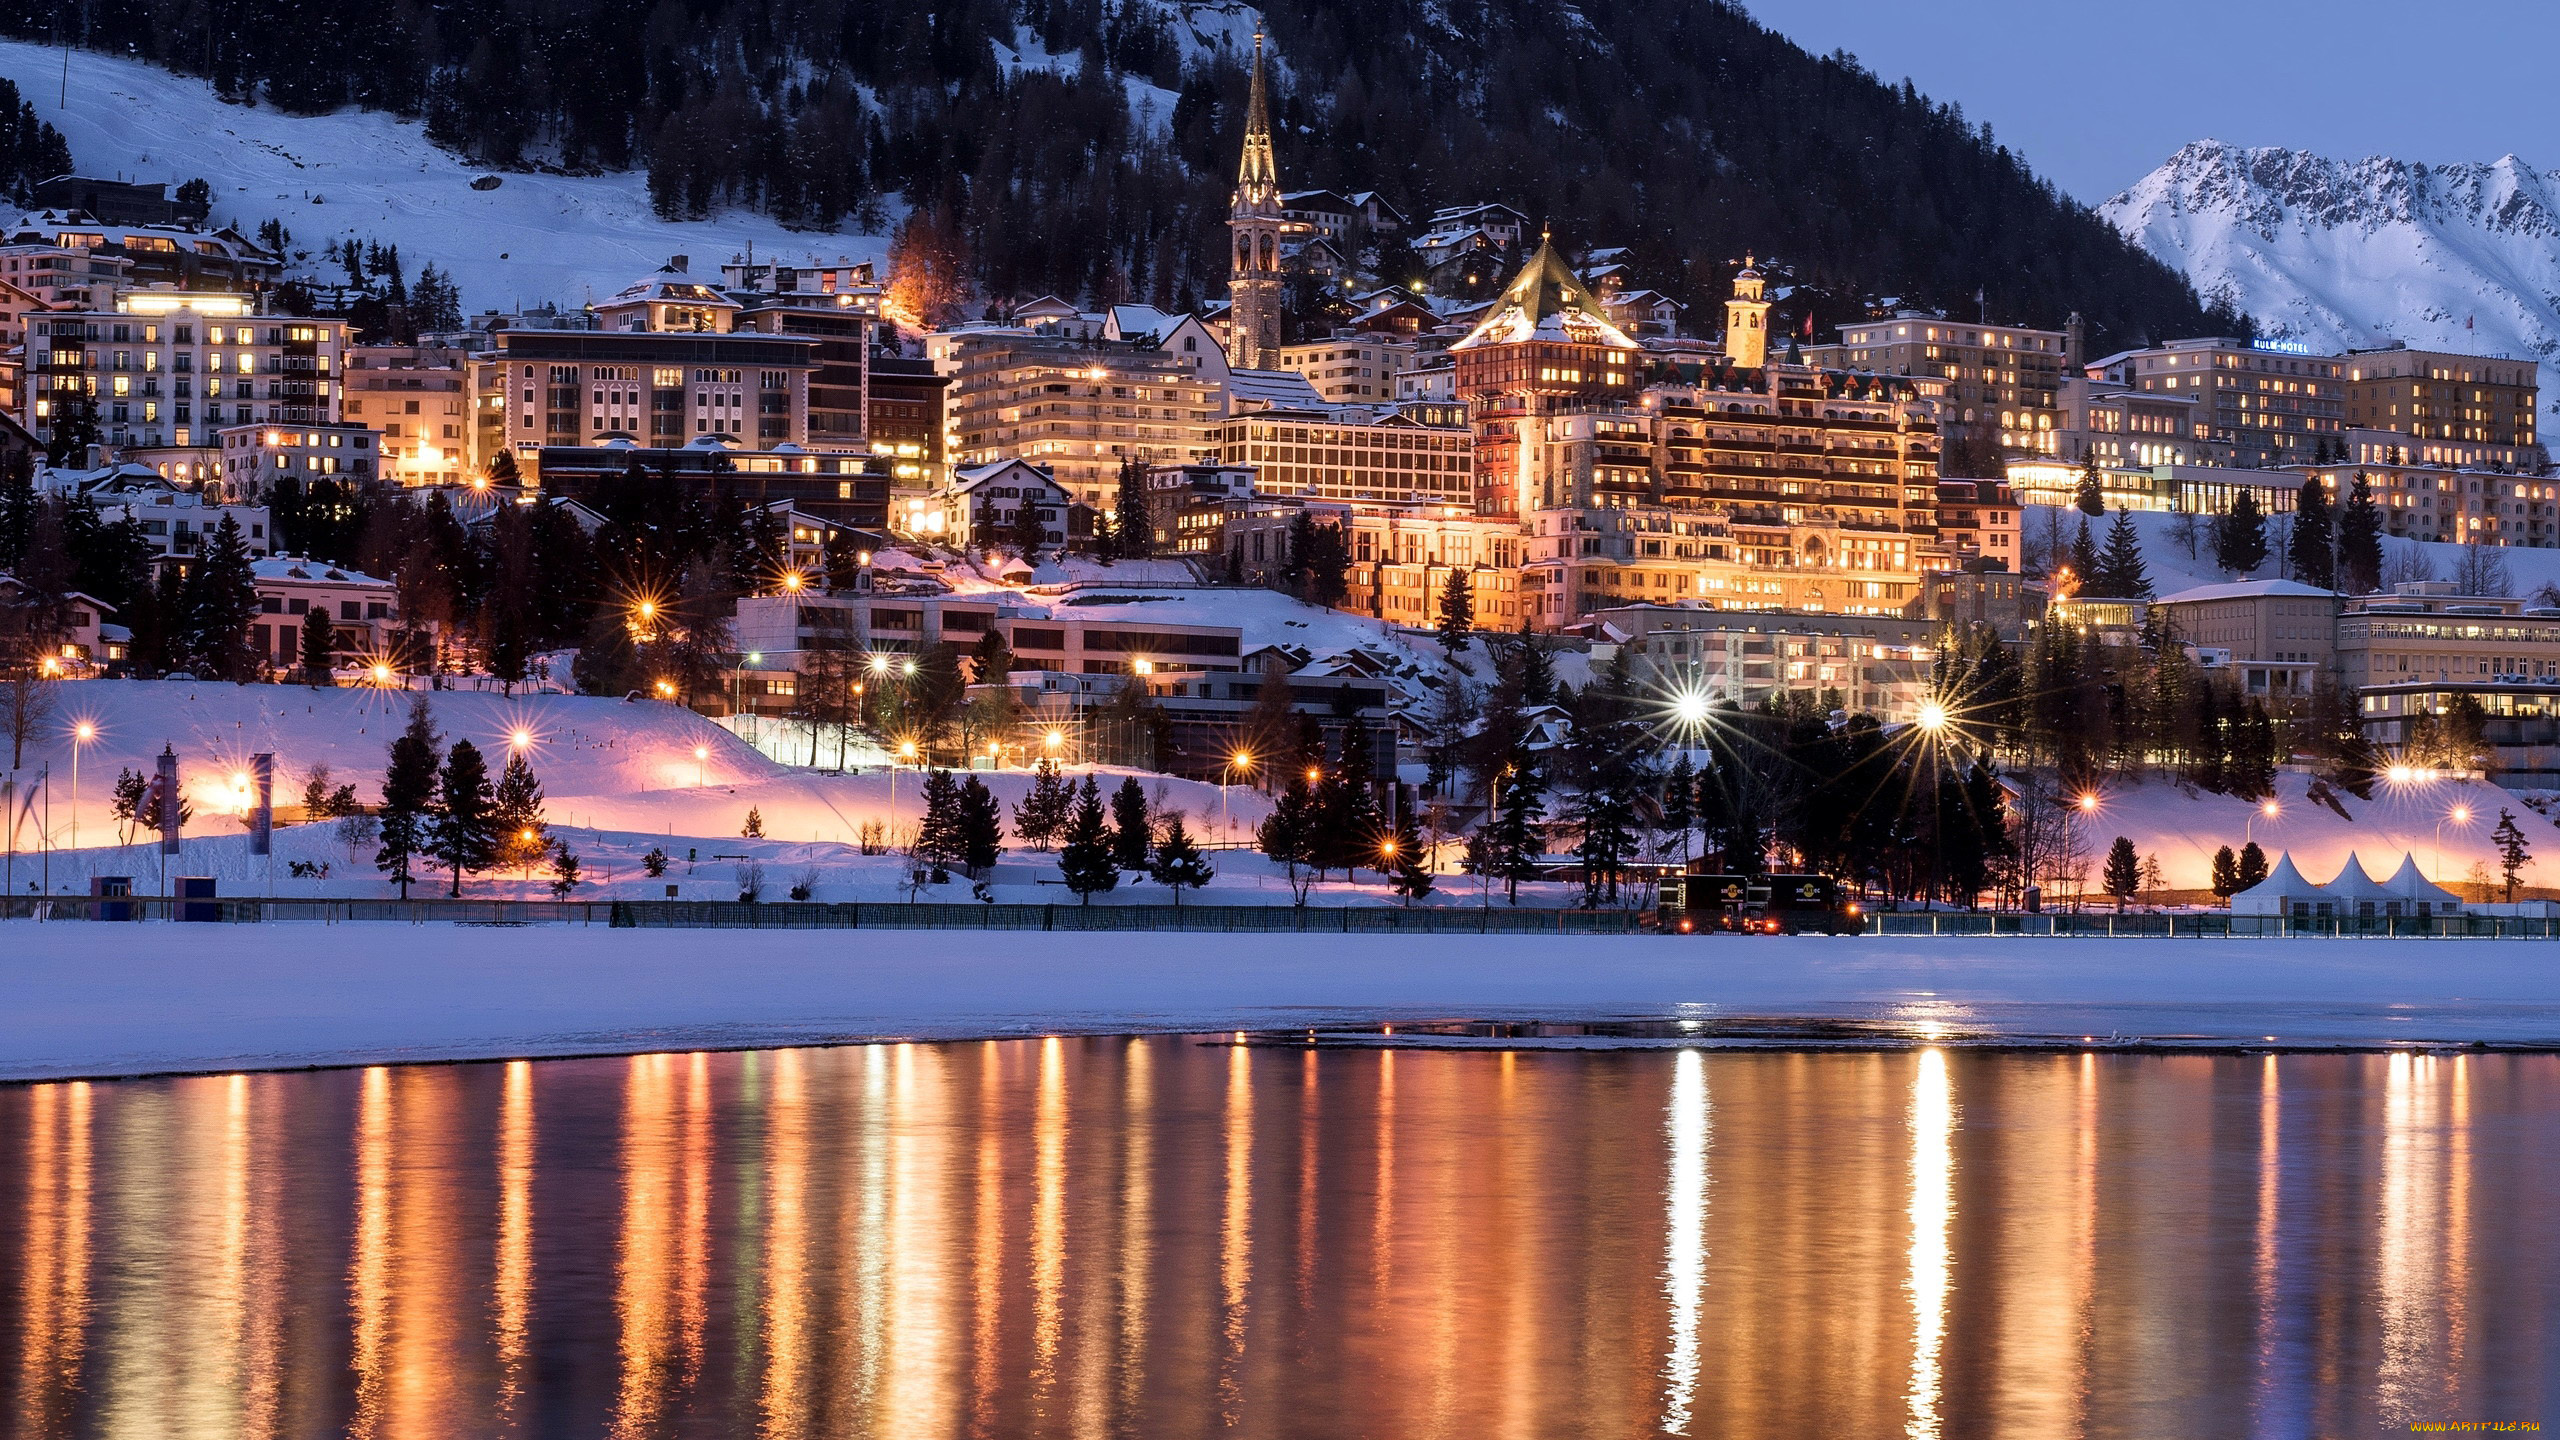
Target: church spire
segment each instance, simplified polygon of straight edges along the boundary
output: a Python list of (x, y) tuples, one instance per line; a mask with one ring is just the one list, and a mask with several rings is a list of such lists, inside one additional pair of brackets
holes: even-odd
[(1269, 116), (1263, 54), (1263, 32), (1256, 27), (1247, 120), (1238, 183), (1240, 190), (1249, 191), (1259, 188), (1276, 192), (1277, 178)]

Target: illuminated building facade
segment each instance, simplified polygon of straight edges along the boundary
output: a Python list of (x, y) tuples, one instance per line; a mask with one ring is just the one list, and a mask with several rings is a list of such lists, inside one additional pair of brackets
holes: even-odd
[(99, 439), (110, 445), (156, 449), (210, 448), (213, 431), (233, 424), (329, 425), (339, 420), (348, 329), (341, 320), (257, 315), (246, 296), (153, 290), (125, 292), (110, 310), (46, 311), (28, 322), (24, 425), (40, 439), (51, 440), (54, 416), (65, 406), (93, 402)]

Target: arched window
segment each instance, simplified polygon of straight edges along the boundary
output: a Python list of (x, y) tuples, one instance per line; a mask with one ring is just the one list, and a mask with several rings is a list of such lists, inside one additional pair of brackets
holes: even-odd
[(1266, 270), (1275, 269), (1275, 237), (1266, 233), (1260, 238), (1260, 268)]
[(1238, 236), (1235, 266), (1241, 270), (1252, 268), (1252, 240), (1250, 236)]

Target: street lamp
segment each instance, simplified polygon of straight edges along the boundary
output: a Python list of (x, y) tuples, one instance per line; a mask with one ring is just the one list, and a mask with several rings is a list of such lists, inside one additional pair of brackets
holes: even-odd
[(698, 767), (697, 783), (699, 788), (707, 786), (707, 768), (708, 746), (698, 744), (693, 751)]
[(1935, 699), (1923, 702), (1918, 711), (1917, 724), (1923, 731), (1933, 735), (1941, 734), (1948, 726), (1950, 719), (1947, 708)]
[(2254, 808), (2249, 819), (2244, 825), (2244, 844), (2254, 843), (2253, 827), (2255, 818), (2263, 816), (2272, 820), (2280, 814), (2280, 808), (2276, 800), (2269, 798)]
[(912, 763), (917, 755), (917, 747), (912, 740), (903, 740), (897, 746), (896, 759), (890, 769), (888, 843), (893, 850), (896, 845), (896, 782), (899, 764)]
[(82, 719), (73, 726), (72, 781), (71, 848), (78, 849), (79, 795), (79, 762), (82, 747), (96, 738), (97, 731), (94, 723)]
[(1240, 770), (1251, 775), (1252, 753), (1247, 749), (1239, 748), (1229, 757), (1229, 761), (1222, 769), (1221, 799), (1222, 805), (1222, 825), (1228, 841), (1232, 843), (1234, 838), (1229, 797), (1234, 773)]

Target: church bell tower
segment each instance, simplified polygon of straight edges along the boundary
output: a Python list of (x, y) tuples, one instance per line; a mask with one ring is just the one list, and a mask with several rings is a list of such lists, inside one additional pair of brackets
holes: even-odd
[(1267, 102), (1262, 33), (1257, 28), (1246, 130), (1238, 181), (1231, 204), (1232, 263), (1228, 325), (1231, 364), (1248, 369), (1276, 368), (1279, 363), (1281, 294), (1280, 249), (1282, 219)]
[(1765, 281), (1752, 256), (1747, 256), (1744, 266), (1735, 277), (1732, 296), (1727, 303), (1723, 350), (1728, 361), (1738, 368), (1757, 369), (1766, 364), (1768, 343), (1767, 322), (1769, 303), (1764, 299)]

